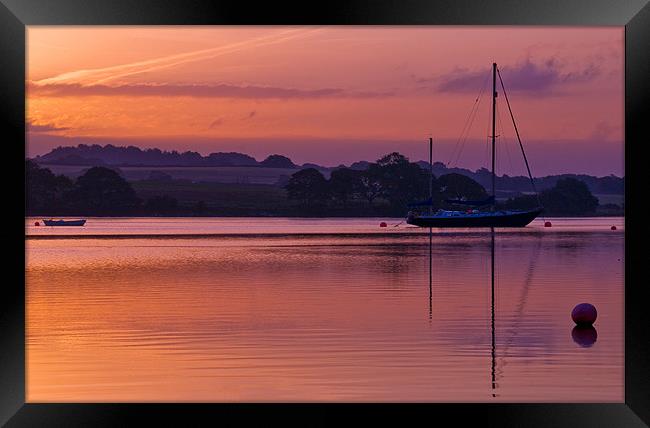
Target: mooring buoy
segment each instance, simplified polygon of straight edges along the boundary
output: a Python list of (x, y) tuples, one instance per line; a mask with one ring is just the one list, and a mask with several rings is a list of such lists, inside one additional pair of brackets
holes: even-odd
[(580, 303), (573, 308), (571, 315), (572, 319), (577, 325), (584, 326), (588, 326), (592, 325), (595, 321), (597, 317), (597, 313), (596, 309), (592, 304), (586, 303)]

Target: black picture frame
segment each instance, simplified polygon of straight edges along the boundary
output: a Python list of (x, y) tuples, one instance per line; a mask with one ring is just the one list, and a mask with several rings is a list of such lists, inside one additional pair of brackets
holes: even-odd
[[(650, 425), (650, 372), (648, 368), (650, 333), (645, 315), (647, 274), (644, 264), (649, 261), (646, 238), (650, 237), (648, 223), (642, 220), (642, 200), (647, 194), (644, 184), (650, 181), (643, 177), (643, 146), (650, 135), (648, 121), (642, 113), (650, 102), (650, 7), (647, 0), (574, 0), (561, 2), (502, 0), (479, 1), (465, 0), (373, 0), (359, 0), (293, 3), (192, 0), (188, 1), (174, 0), (0, 0), (0, 120), (2, 125), (4, 162), (1, 172), (6, 203), (2, 208), (6, 223), (0, 232), (6, 248), (3, 265), (12, 275), (5, 275), (0, 302), (0, 424), (11, 426), (113, 426), (148, 423), (187, 426), (198, 418), (221, 424), (227, 422), (240, 424), (260, 419), (266, 424), (273, 418), (283, 423), (292, 422), (304, 425), (331, 425), (342, 420), (338, 410), (344, 410), (346, 416), (361, 416), (364, 424), (376, 422), (407, 423), (417, 416), (425, 421), (459, 426), (468, 423), (484, 426), (621, 427), (640, 427)], [(24, 211), (25, 188), (14, 183), (24, 176), (25, 142), (25, 28), (30, 25), (126, 25), (170, 24), (233, 25), (357, 24), (372, 25), (625, 25), (625, 402), (618, 404), (580, 404), (577, 396), (576, 403), (512, 404), (483, 403), (381, 405), (311, 404), (296, 405), (234, 404), (25, 404), (25, 288), (23, 267), (25, 263)]]

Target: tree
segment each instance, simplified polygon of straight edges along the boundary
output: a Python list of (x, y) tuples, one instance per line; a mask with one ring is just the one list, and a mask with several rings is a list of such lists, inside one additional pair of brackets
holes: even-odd
[(540, 195), (541, 202), (547, 212), (559, 215), (577, 215), (593, 213), (598, 205), (598, 200), (591, 192), (585, 183), (574, 178), (565, 178), (558, 180), (553, 188), (543, 191)]
[(365, 170), (360, 173), (360, 195), (367, 200), (370, 206), (372, 206), (373, 201), (382, 194), (382, 189), (381, 172), (379, 168), (376, 164), (372, 164)]
[(470, 200), (483, 200), (488, 197), (487, 193), (483, 186), (474, 180), (464, 175), (456, 173), (451, 173), (440, 176), (437, 180), (441, 199), (463, 199)]
[(349, 199), (362, 192), (362, 184), (361, 180), (362, 172), (346, 168), (341, 168), (336, 170), (332, 171), (329, 182), (330, 193), (336, 201), (340, 202), (345, 208)]
[[(428, 197), (429, 181), (429, 173), (425, 171), (417, 164), (409, 162), (408, 158), (397, 152), (393, 152), (384, 156), (376, 162), (375, 167), (379, 176), (382, 190), (381, 195), (388, 200), (393, 210), (397, 211), (404, 210), (408, 203)], [(373, 168), (372, 164), (369, 169)]]
[[(512, 210), (510, 209), (519, 210), (524, 210), (533, 209), (538, 207), (539, 203), (536, 195), (521, 195), (513, 198), (509, 198), (507, 201), (497, 204), (499, 209)], [(549, 214), (548, 210), (546, 208), (544, 213)]]
[(103, 167), (92, 167), (84, 174), (77, 178), (74, 189), (70, 194), (71, 203), (78, 209), (84, 212), (102, 214), (121, 214), (129, 212), (138, 206), (140, 202), (130, 184), (117, 173), (111, 169)]
[(328, 196), (327, 181), (323, 175), (317, 170), (313, 168), (309, 168), (298, 171), (291, 176), (285, 188), (287, 190), (289, 199), (298, 200), (306, 207), (322, 203), (326, 200)]
[(37, 164), (30, 160), (26, 160), (26, 209), (28, 214), (51, 212), (59, 211), (65, 208), (63, 202), (67, 193), (73, 189), (73, 182), (67, 177), (63, 175), (54, 175), (48, 168), (42, 168)]

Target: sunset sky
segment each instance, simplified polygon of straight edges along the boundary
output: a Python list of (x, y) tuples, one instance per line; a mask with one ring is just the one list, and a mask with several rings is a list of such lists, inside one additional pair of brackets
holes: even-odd
[[(488, 167), (487, 136), (489, 132), (491, 64), (497, 61), (533, 171), (536, 176), (569, 172), (599, 175), (624, 175), (624, 27), (379, 27), (293, 27), (271, 26), (245, 27), (28, 27), (27, 31), (27, 156), (42, 155), (58, 145), (97, 144), (131, 145), (181, 151), (194, 150), (204, 155), (220, 151), (240, 151), (261, 160), (274, 152), (288, 156), (296, 163), (312, 162), (330, 166), (362, 160), (375, 160), (386, 152), (399, 151), (415, 161), (428, 158), (428, 136), (434, 137), (434, 160), (469, 168)], [(499, 93), (498, 174), (520, 175), (526, 172), (505, 102)], [(475, 117), (465, 139), (465, 125), (481, 89), (485, 88)]]

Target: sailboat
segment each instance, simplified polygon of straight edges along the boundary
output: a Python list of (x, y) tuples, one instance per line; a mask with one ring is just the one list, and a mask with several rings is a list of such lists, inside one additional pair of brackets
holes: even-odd
[(457, 210), (439, 210), (433, 214), (432, 209), (433, 199), (431, 182), (433, 178), (432, 165), (432, 148), (433, 138), (429, 139), (430, 146), (429, 155), (430, 172), (429, 201), (411, 204), (409, 206), (420, 206), (429, 205), (429, 214), (420, 214), (412, 211), (408, 213), (406, 220), (408, 224), (423, 227), (436, 227), (440, 228), (453, 227), (525, 227), (543, 211), (539, 198), (537, 200), (538, 204), (536, 208), (528, 210), (496, 210), (495, 173), (495, 151), (496, 100), (497, 96), (496, 81), (498, 75), (523, 156), (533, 189), (537, 193), (529, 166), (507, 96), (500, 73), (497, 68), (497, 63), (492, 63), (492, 129), (491, 142), (492, 166), (491, 170), (492, 180), (492, 189), (491, 196), (484, 200), (475, 201), (457, 200), (445, 200), (453, 204), (477, 207), (484, 206), (491, 206), (489, 211), (481, 211), (477, 209), (470, 209), (465, 211)]

